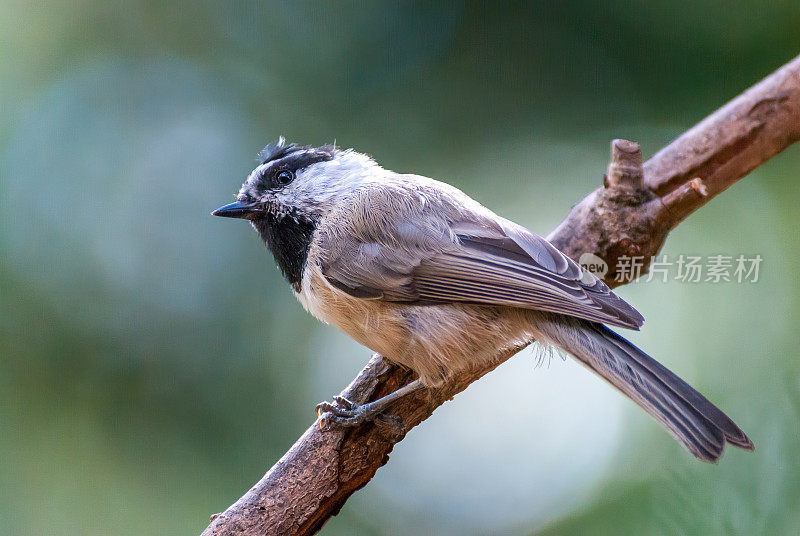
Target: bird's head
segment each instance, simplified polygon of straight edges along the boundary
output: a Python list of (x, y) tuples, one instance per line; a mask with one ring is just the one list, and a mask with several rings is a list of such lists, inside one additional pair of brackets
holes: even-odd
[(288, 143), (281, 137), (277, 142), (267, 145), (259, 154), (260, 163), (249, 175), (237, 195), (237, 201), (221, 207), (212, 213), (213, 215), (248, 219), (255, 224), (260, 220), (279, 220), (290, 218), (318, 221), (333, 209), (340, 202), (362, 184), (376, 177), (382, 170), (370, 157), (352, 150), (342, 150), (330, 144), (318, 147), (304, 146)]
[(248, 219), (270, 248), (284, 273), (292, 282), (292, 271), (297, 271), (297, 263), (304, 263), (313, 232), (323, 218), (338, 206), (359, 187), (366, 183), (380, 178), (383, 171), (370, 157), (350, 149), (344, 151), (331, 144), (319, 147), (303, 146), (288, 143), (281, 137), (277, 142), (267, 145), (259, 154), (260, 163), (249, 175), (237, 195), (237, 200), (214, 211), (212, 215)]

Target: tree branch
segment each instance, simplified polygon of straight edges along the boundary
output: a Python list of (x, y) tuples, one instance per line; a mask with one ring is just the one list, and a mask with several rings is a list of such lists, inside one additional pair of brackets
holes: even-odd
[[(800, 56), (701, 121), (643, 164), (638, 145), (624, 140), (612, 141), (611, 162), (603, 186), (578, 203), (547, 240), (577, 261), (583, 253), (593, 253), (614, 268), (620, 256), (641, 256), (646, 271), (650, 258), (658, 253), (671, 229), (729, 186), (800, 138)], [(391, 417), (357, 427), (321, 429), (318, 419), (254, 487), (222, 513), (214, 516), (202, 536), (310, 535), (316, 533), (331, 516), (336, 515), (352, 493), (364, 486), (387, 460), (393, 447), (407, 432), (429, 416), (439, 406), (519, 351), (522, 346), (499, 351), (495, 363), (462, 373), (441, 387), (417, 392), (397, 401), (390, 409)], [(359, 404), (374, 400), (413, 380), (413, 373), (389, 363), (376, 354), (341, 395)], [(616, 274), (612, 268), (604, 278), (612, 287), (629, 281), (615, 281)]]
[(589, 251), (604, 260), (611, 269), (604, 279), (612, 287), (629, 281), (617, 281), (615, 269), (621, 256), (644, 257), (642, 274), (646, 273), (650, 260), (661, 248), (668, 233), (689, 215), (757, 167), (800, 139), (800, 57), (798, 57), (728, 103), (663, 148), (643, 165), (643, 174), (636, 171), (636, 159), (641, 157), (626, 141), (612, 143), (612, 159), (604, 186), (583, 199), (548, 238), (558, 249), (576, 259)]

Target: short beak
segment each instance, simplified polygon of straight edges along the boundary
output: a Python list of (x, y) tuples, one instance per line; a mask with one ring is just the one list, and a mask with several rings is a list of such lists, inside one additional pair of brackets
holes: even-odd
[(221, 207), (212, 212), (211, 214), (216, 216), (236, 218), (247, 218), (251, 214), (264, 211), (263, 206), (259, 203), (248, 203), (237, 201)]

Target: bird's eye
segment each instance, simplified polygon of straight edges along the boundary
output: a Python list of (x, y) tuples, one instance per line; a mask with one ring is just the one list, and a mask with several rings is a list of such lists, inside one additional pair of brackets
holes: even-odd
[(288, 184), (294, 180), (295, 176), (293, 172), (289, 170), (281, 170), (276, 176), (276, 180), (279, 184), (283, 186)]

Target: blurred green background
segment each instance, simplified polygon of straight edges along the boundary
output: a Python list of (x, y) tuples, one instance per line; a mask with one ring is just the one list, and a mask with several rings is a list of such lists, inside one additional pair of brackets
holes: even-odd
[[(640, 140), (646, 157), (720, 105), (800, 52), (800, 5), (795, 2), (663, 2), (402, 3), (131, 2), (109, 1), (36, 2), (3, 0), (0, 16), (0, 533), (14, 536), (196, 534), (263, 474), (314, 419), (314, 404), (338, 392), (364, 364), (370, 353), (302, 311), (254, 232), (245, 223), (211, 218), (209, 211), (231, 200), (262, 146), (280, 134), (304, 144), (332, 142), (370, 153), (386, 167), (446, 179), (506, 216), (546, 235), (578, 200), (601, 183), (611, 138)], [(800, 362), (798, 354), (800, 226), (800, 149), (792, 147), (694, 215), (670, 236), (664, 254), (762, 255), (758, 284), (654, 282), (619, 289), (649, 320), (633, 339), (725, 409), (757, 444), (754, 455), (730, 448), (717, 466), (698, 463), (640, 410), (577, 365), (557, 359), (539, 368), (529, 349), (447, 404), (396, 448), (389, 463), (324, 529), (322, 534), (672, 534), (800, 534)]]

